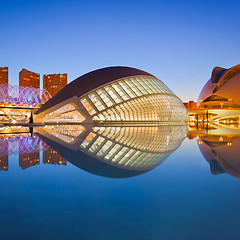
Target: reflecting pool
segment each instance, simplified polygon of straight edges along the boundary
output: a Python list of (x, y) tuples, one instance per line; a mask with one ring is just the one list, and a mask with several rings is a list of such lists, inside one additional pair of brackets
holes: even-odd
[(0, 188), (1, 196), (0, 200), (1, 212), (0, 217), (1, 239), (129, 239), (240, 239), (238, 217), (239, 213), (240, 189), (240, 129), (238, 125), (200, 125), (195, 126), (179, 125), (106, 126), (72, 125), (48, 125), (44, 127), (29, 128), (16, 126), (0, 128)]

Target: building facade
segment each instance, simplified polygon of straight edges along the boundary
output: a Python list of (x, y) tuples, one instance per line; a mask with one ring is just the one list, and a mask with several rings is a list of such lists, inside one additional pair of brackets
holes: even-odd
[(25, 153), (19, 154), (19, 166), (23, 169), (24, 169), (40, 164), (39, 157), (39, 152), (35, 152), (33, 153)]
[(19, 73), (19, 87), (21, 86), (25, 87), (34, 88), (40, 88), (40, 74), (36, 73), (33, 72), (25, 69), (22, 69)]
[(185, 102), (183, 103), (186, 108), (189, 109), (196, 109), (197, 107), (197, 102), (191, 101), (187, 102)]
[(59, 153), (52, 148), (50, 147), (45, 151), (43, 153), (43, 163), (46, 164), (64, 165), (67, 165), (67, 161), (58, 154)]
[(211, 77), (207, 82), (203, 88), (199, 96), (198, 102), (200, 108), (216, 109), (240, 109), (240, 97), (239, 93), (240, 83), (240, 64), (228, 69), (217, 67), (213, 69)]
[(63, 74), (47, 74), (43, 75), (43, 89), (45, 89), (53, 96), (54, 96), (62, 89), (67, 85), (67, 74), (65, 73)]
[(138, 69), (126, 67), (108, 67), (91, 72), (80, 77), (70, 83), (39, 109), (34, 115), (34, 121), (39, 122), (59, 122), (78, 123), (82, 122), (86, 123), (101, 122), (121, 123), (126, 122), (166, 122), (170, 123), (177, 122), (188, 122), (187, 111), (182, 102), (165, 84), (154, 76)]
[(240, 64), (239, 64), (228, 69), (221, 68), (219, 67), (215, 67), (212, 72), (211, 77), (207, 82), (203, 88), (199, 96), (198, 103), (199, 108), (191, 112), (198, 116), (202, 115), (202, 121), (212, 121), (225, 124), (228, 123), (239, 123), (240, 115), (240, 97), (239, 93), (240, 83)]
[(0, 67), (0, 84), (8, 85), (8, 67)]
[(8, 171), (8, 155), (4, 155), (6, 156), (0, 156), (0, 170), (7, 171)]

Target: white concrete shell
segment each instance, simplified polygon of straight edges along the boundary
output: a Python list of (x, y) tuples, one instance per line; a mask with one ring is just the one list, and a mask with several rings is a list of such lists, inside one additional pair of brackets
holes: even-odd
[(240, 85), (240, 64), (229, 69), (225, 69), (217, 67), (213, 69), (212, 76), (205, 85), (202, 90), (199, 96), (198, 102), (200, 108), (212, 108), (216, 109), (221, 108), (240, 108), (240, 97), (239, 93)]

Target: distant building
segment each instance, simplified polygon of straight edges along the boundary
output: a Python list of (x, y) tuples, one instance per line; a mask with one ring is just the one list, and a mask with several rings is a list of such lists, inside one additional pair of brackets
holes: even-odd
[(0, 84), (8, 85), (8, 67), (0, 67)]
[(196, 109), (197, 107), (197, 102), (191, 101), (187, 102), (185, 102), (183, 103), (186, 108), (189, 109)]
[(55, 95), (63, 88), (67, 85), (67, 74), (65, 73), (63, 74), (47, 74), (43, 75), (43, 89), (46, 89), (52, 96), (53, 97)]
[(57, 151), (56, 151), (50, 147), (44, 152), (43, 153), (43, 163), (46, 164), (52, 164), (63, 165), (67, 165), (67, 161), (58, 154)]
[(6, 156), (1, 156), (0, 159), (0, 170), (8, 171), (8, 155), (4, 155)]
[(40, 163), (39, 158), (39, 152), (36, 152), (32, 153), (25, 153), (19, 154), (19, 166), (23, 169), (25, 169), (31, 167), (35, 165), (38, 165)]
[(19, 86), (28, 87), (32, 88), (32, 87), (36, 88), (40, 88), (40, 74), (29, 71), (25, 69), (22, 69), (19, 73)]
[(1, 135), (0, 140), (0, 170), (7, 171), (8, 171), (8, 161), (9, 145), (8, 138), (4, 137), (2, 136), (4, 135)]

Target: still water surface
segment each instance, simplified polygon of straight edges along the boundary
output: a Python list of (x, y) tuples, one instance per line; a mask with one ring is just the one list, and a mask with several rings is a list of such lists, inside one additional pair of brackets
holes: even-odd
[(240, 239), (239, 222), (240, 183), (238, 178), (240, 174), (240, 132), (236, 127), (229, 128), (217, 126), (207, 129), (190, 129), (186, 126), (130, 127), (97, 127), (93, 128), (67, 125), (68, 126), (50, 126), (34, 129), (32, 135), (27, 128), (15, 128), (10, 130), (15, 134), (7, 134), (10, 129), (2, 129), (0, 136), (0, 194), (0, 217), (1, 239), (115, 239)]

